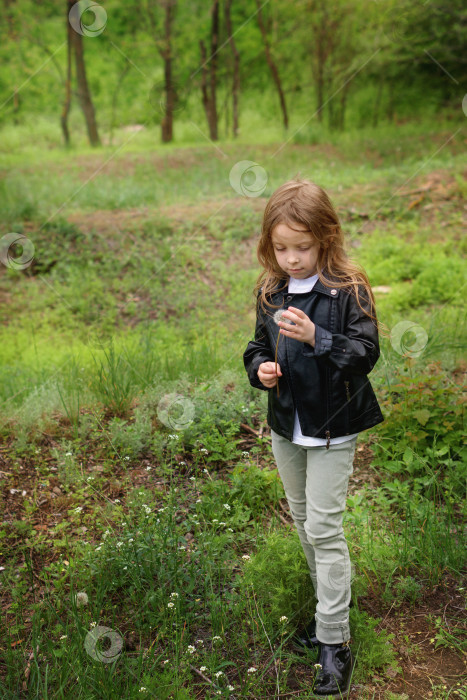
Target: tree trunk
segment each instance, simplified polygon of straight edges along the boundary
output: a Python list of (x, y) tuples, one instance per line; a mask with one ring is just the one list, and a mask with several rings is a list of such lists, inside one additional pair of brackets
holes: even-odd
[(226, 0), (225, 5), (226, 29), (228, 36), (234, 59), (233, 70), (232, 95), (233, 123), (232, 127), (233, 131), (233, 137), (237, 139), (239, 125), (238, 108), (238, 104), (240, 85), (240, 70), (239, 72), (240, 57), (234, 40), (230, 13), (232, 0)]
[(284, 128), (287, 130), (289, 125), (288, 116), (285, 98), (278, 70), (274, 60), (272, 56), (261, 12), (261, 0), (256, 0), (258, 10), (257, 14), (258, 22), (262, 37), (267, 62), (271, 72), (276, 88), (278, 92), (283, 119)]
[(219, 30), (219, 0), (214, 0), (212, 10), (211, 52), (210, 69), (210, 87), (211, 97), (210, 120), (209, 124), (211, 140), (215, 141), (218, 140), (218, 122), (216, 96), (217, 68), (217, 54)]
[[(100, 145), (100, 141), (98, 133), (93, 104), (87, 80), (83, 49), (82, 35), (72, 29), (71, 31), (72, 43), (74, 49), (78, 95), (85, 119), (89, 140), (92, 146)], [(68, 12), (75, 3), (74, 0), (68, 0)]]
[[(216, 99), (217, 65), (217, 58), (216, 56), (218, 43), (219, 21), (219, 0), (214, 0), (212, 8), (211, 39), (211, 57), (207, 59), (205, 43), (200, 39), (200, 49), (202, 65), (201, 72), (201, 83), (202, 101), (206, 116), (211, 140), (214, 141), (218, 140), (218, 119)], [(206, 65), (210, 63), (209, 69)]]
[(176, 6), (176, 0), (168, 0), (165, 6), (165, 47), (162, 53), (164, 64), (164, 87), (166, 96), (164, 113), (161, 125), (161, 139), (164, 144), (173, 141), (173, 116), (175, 104), (175, 91), (173, 82), (172, 67), (172, 53), (171, 38), (173, 18), (173, 12)]
[(72, 28), (67, 14), (67, 69), (65, 81), (65, 97), (61, 117), (61, 126), (66, 146), (69, 146), (70, 140), (68, 125), (68, 119), (71, 102), (71, 91), (72, 69), (72, 42), (73, 40), (71, 35), (74, 30)]

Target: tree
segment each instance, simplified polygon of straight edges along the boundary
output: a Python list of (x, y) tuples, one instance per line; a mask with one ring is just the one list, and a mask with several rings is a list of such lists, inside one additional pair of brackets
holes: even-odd
[[(81, 20), (79, 3), (74, 0), (67, 0), (67, 24), (68, 66), (66, 84), (66, 95), (64, 109), (62, 113), (62, 126), (66, 143), (69, 138), (67, 123), (70, 99), (71, 65), (71, 57), (74, 52), (75, 60), (78, 98), (84, 115), (90, 143), (93, 146), (100, 145), (94, 107), (87, 79), (84, 57), (83, 40), (82, 42), (83, 32), (79, 29), (82, 25)], [(78, 18), (78, 24), (72, 20), (73, 17)]]
[(211, 140), (215, 141), (218, 140), (218, 119), (216, 99), (217, 81), (217, 56), (219, 33), (219, 0), (214, 0), (211, 11), (210, 57), (207, 57), (206, 47), (203, 40), (199, 41), (202, 65), (201, 70), (201, 85), (202, 101), (208, 124)]

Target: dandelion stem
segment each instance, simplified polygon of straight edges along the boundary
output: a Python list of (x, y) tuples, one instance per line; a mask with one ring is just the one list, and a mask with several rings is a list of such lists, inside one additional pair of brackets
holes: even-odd
[(279, 328), (275, 349), (275, 364), (276, 382), (277, 396), (279, 397), (280, 393), (279, 388), (279, 379), (277, 375), (277, 364), (278, 346), (281, 335), (280, 333), (280, 329)]

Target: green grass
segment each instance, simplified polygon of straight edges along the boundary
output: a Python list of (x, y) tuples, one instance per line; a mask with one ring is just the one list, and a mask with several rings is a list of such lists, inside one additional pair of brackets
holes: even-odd
[[(390, 288), (375, 292), (379, 318), (392, 334), (381, 338), (381, 358), (370, 377), (387, 420), (358, 439), (371, 447), (381, 484), (374, 490), (364, 486), (348, 498), (345, 526), (355, 570), (351, 631), (358, 662), (353, 680), (361, 685), (402, 673), (393, 637), (382, 617), (371, 615), (359, 601), (371, 595), (383, 609), (413, 610), (427, 592), (447, 578), (461, 582), (460, 530), (463, 514), (463, 383), (465, 252), (459, 208), (465, 193), (459, 139), (434, 153), (457, 127), (450, 121), (427, 121), (334, 135), (315, 127), (302, 131), (279, 153), (280, 134), (269, 131), (255, 148), (250, 133), (237, 143), (219, 142), (227, 158), (206, 145), (154, 147), (156, 130), (141, 132), (110, 161), (108, 170), (81, 186), (125, 138), (117, 129), (113, 148), (61, 150), (56, 128), (37, 121), (37, 142), (25, 137), (25, 126), (2, 131), (12, 139), (2, 152), (11, 169), (0, 188), (5, 213), (1, 231), (23, 233), (35, 244), (34, 264), (23, 271), (0, 268), (0, 296), (8, 306), (0, 346), (0, 456), (8, 456), (5, 479), (11, 507), (0, 531), (7, 557), (1, 590), (10, 605), (1, 644), (5, 660), (0, 665), (1, 697), (18, 698), (28, 656), (34, 648), (26, 697), (126, 698), (228, 696), (230, 683), (237, 698), (285, 693), (292, 687), (311, 694), (314, 655), (298, 656), (288, 643), (294, 631), (313, 611), (311, 585), (296, 533), (277, 518), (283, 493), (267, 438), (252, 438), (246, 451), (241, 422), (257, 428), (265, 422), (267, 395), (248, 386), (241, 355), (254, 329), (252, 287), (259, 273), (254, 251), (266, 198), (283, 180), (299, 172), (326, 187), (335, 202), (348, 236), (349, 251), (366, 269), (373, 285)], [(268, 187), (258, 200), (238, 196), (229, 184), (230, 167), (243, 158), (257, 161), (268, 171)], [(397, 189), (420, 187), (434, 170), (441, 173), (444, 195), (433, 188), (417, 206)], [(462, 630), (437, 623), (437, 643), (454, 655), (462, 652)], [(111, 636), (96, 640), (99, 625), (112, 629)], [(86, 592), (88, 604), (76, 605), (79, 592)], [(454, 686), (435, 696), (448, 697)]]

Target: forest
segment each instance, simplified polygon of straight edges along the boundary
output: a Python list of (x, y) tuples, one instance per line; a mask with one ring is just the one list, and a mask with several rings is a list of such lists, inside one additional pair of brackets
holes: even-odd
[(355, 659), (348, 700), (467, 700), (467, 660), (465, 520), (466, 230), (467, 8), (458, 0), (204, 0), (3, 0), (0, 18), (0, 305), (0, 695), (1, 699), (266, 698), (314, 698), (318, 651), (294, 647), (294, 635), (314, 614), (316, 602), (308, 567), (272, 452), (267, 393), (250, 386), (242, 355), (255, 330), (255, 283), (261, 270), (257, 250), (265, 207), (273, 192), (288, 179), (305, 178), (325, 188), (336, 210), (345, 236), (346, 254), (368, 274), (381, 327), (379, 359), (369, 377), (385, 421), (359, 433), (343, 518), (351, 562), (350, 641)]

